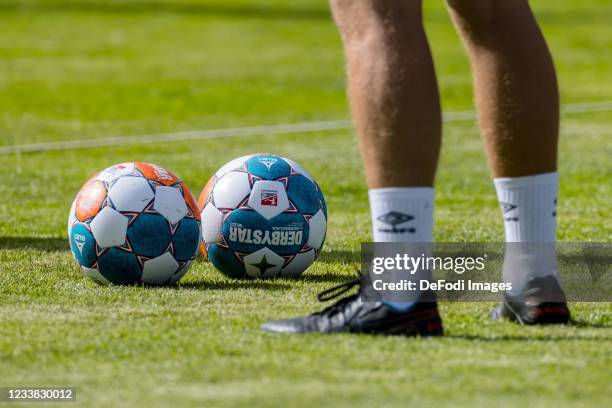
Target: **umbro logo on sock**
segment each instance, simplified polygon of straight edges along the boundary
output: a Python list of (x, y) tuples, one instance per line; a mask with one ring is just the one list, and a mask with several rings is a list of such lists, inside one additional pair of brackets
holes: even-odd
[(501, 208), (504, 215), (504, 220), (507, 221), (518, 221), (518, 217), (514, 216), (506, 216), (507, 213), (517, 208), (517, 205), (512, 204), (504, 202), (500, 202)]
[(500, 202), (501, 207), (504, 214), (508, 212), (513, 210), (513, 209), (517, 208), (517, 205), (512, 204), (504, 202)]
[(377, 217), (377, 220), (392, 227), (390, 228), (379, 228), (378, 231), (388, 233), (415, 233), (416, 231), (415, 227), (400, 228), (396, 227), (399, 225), (405, 223), (414, 219), (414, 216), (407, 214), (401, 213), (396, 211), (392, 211)]

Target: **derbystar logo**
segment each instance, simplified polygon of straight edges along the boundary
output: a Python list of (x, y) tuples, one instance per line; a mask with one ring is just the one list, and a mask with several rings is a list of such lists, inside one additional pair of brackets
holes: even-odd
[(277, 206), (278, 204), (278, 194), (276, 191), (272, 190), (261, 190), (261, 197), (260, 204), (263, 206)]
[(169, 174), (167, 170), (161, 167), (154, 165), (152, 165), (155, 174), (159, 179), (168, 181), (172, 181), (173, 177)]
[(258, 161), (265, 165), (267, 168), (269, 170), (273, 164), (274, 164), (279, 160), (275, 158), (265, 157), (261, 157), (263, 158), (258, 158)]
[(104, 175), (113, 176), (122, 172), (127, 169), (127, 166), (123, 165), (115, 165), (105, 170), (102, 174)]
[(82, 254), (83, 249), (86, 239), (86, 237), (80, 234), (74, 234), (73, 239), (74, 237), (74, 242), (78, 249), (82, 257)]
[(133, 166), (124, 164), (119, 164), (106, 169), (95, 178), (109, 183), (120, 177), (124, 175), (129, 174), (133, 171)]
[(230, 225), (229, 240), (235, 242), (248, 244), (265, 245), (290, 246), (302, 244), (303, 233), (302, 230), (292, 229), (275, 230), (271, 231), (245, 228), (238, 225)]

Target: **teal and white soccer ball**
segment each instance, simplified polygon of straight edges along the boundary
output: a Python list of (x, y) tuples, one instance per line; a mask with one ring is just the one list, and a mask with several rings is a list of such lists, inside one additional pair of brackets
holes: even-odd
[(327, 213), (324, 197), (318, 185), (311, 175), (295, 162), (286, 158), (269, 154), (255, 154), (234, 159), (219, 169), (203, 189), (198, 202), (202, 212), (202, 251), (219, 271), (233, 278), (298, 277), (311, 265), (320, 252), (326, 235)]

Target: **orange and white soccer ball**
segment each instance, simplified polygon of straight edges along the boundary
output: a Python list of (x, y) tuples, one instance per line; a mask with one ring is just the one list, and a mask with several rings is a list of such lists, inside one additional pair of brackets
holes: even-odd
[(185, 184), (171, 172), (157, 165), (141, 162), (116, 164), (98, 173), (85, 183), (77, 195), (70, 210), (68, 222), (68, 236), (74, 257), (86, 275), (100, 283), (126, 284), (141, 283), (161, 285), (175, 283), (186, 273), (197, 254), (200, 236), (200, 211), (195, 199)]

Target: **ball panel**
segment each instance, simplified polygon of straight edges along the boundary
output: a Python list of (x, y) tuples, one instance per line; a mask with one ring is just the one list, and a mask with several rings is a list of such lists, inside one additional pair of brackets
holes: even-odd
[(281, 276), (283, 277), (294, 278), (300, 276), (314, 261), (316, 257), (316, 252), (312, 249), (306, 252), (298, 253), (281, 271)]
[(171, 224), (175, 224), (188, 214), (187, 205), (181, 193), (177, 188), (165, 186), (156, 187), (155, 196), (154, 209), (168, 220)]
[(83, 186), (77, 196), (75, 208), (75, 214), (79, 221), (84, 221), (93, 217), (99, 212), (107, 196), (107, 193), (103, 183), (100, 181), (94, 181)]
[(248, 205), (263, 217), (269, 220), (280, 214), (289, 208), (289, 203), (284, 185), (279, 181), (257, 180), (253, 185), (251, 193), (248, 201)]
[(188, 271), (193, 263), (193, 261), (189, 260), (191, 261), (186, 262), (184, 266), (183, 266), (179, 269), (170, 277), (169, 284), (174, 284), (178, 282)]
[(196, 220), (200, 220), (200, 214), (201, 210), (194, 196), (189, 189), (185, 183), (181, 183), (181, 188), (183, 192), (183, 197), (192, 215)]
[(126, 176), (118, 179), (111, 186), (108, 193), (109, 198), (114, 208), (118, 211), (135, 212), (139, 212), (143, 211), (155, 196), (153, 190), (145, 178), (134, 176)]
[(303, 216), (299, 214), (281, 214), (268, 221), (255, 211), (243, 210), (233, 210), (222, 224), (222, 233), (226, 243), (235, 251), (249, 254), (262, 248), (267, 247), (279, 255), (291, 255), (297, 253), (307, 241), (309, 236), (309, 227)]
[(209, 197), (218, 179), (217, 179), (215, 175), (208, 180), (208, 181), (201, 192), (198, 198), (198, 205), (200, 209), (203, 209), (209, 201)]
[(242, 167), (249, 158), (254, 155), (245, 155), (232, 160), (220, 168), (215, 174), (217, 178), (220, 178), (230, 171), (236, 170)]
[(127, 230), (127, 236), (133, 250), (137, 255), (151, 258), (161, 255), (170, 245), (172, 238), (172, 234), (167, 221), (163, 216), (156, 214), (139, 214), (133, 222), (129, 226)]
[(188, 261), (196, 256), (200, 239), (200, 224), (197, 220), (190, 218), (183, 218), (180, 223), (172, 239), (174, 250), (174, 257), (179, 261)]
[(81, 266), (89, 267), (95, 263), (97, 259), (96, 248), (96, 242), (92, 233), (83, 223), (77, 223), (70, 229), (70, 244), (74, 257)]
[(276, 180), (276, 179), (289, 176), (291, 172), (291, 168), (288, 163), (278, 156), (266, 154), (260, 154), (249, 158), (246, 162), (247, 171), (251, 174), (266, 180)]
[(77, 222), (76, 213), (75, 215), (76, 201), (76, 197), (72, 202), (69, 214), (67, 226), (67, 231), (68, 237), (70, 240), (70, 233), (71, 227)]
[(233, 251), (222, 247), (217, 244), (212, 244), (208, 246), (207, 254), (208, 252), (208, 258), (215, 267), (226, 275), (232, 278), (241, 278), (245, 276), (245, 270), (244, 265), (236, 256)]
[(132, 284), (140, 281), (142, 273), (141, 267), (137, 259), (135, 254), (124, 251), (117, 248), (111, 248), (98, 257), (98, 270), (108, 281), (114, 284), (124, 284), (122, 285)]
[(208, 253), (207, 244), (202, 240), (200, 240), (200, 250), (204, 259), (208, 261)]
[(325, 238), (326, 232), (326, 218), (324, 215), (322, 210), (319, 210), (309, 221), (309, 237), (307, 242), (308, 246), (318, 250), (322, 247)]
[(319, 201), (325, 217), (327, 219), (328, 216), (326, 202), (323, 194), (320, 188), (316, 182), (315, 183), (315, 184), (317, 188), (317, 192), (319, 197)]
[(90, 268), (83, 266), (81, 266), (81, 268), (86, 276), (87, 276), (95, 281), (100, 284), (107, 285), (111, 283), (101, 274), (100, 273), (97, 268)]
[(239, 172), (233, 171), (226, 174), (218, 181), (213, 190), (213, 202), (218, 209), (235, 209), (247, 196), (250, 192), (251, 188), (248, 174), (244, 172)]
[(287, 194), (289, 198), (295, 205), (302, 214), (314, 215), (319, 210), (320, 206), (319, 197), (320, 197), (315, 185), (307, 178), (301, 175), (295, 175), (288, 178)]
[(171, 277), (177, 270), (179, 266), (178, 262), (174, 258), (171, 253), (167, 252), (162, 255), (153, 259), (148, 260), (144, 262), (141, 280), (145, 283), (155, 285), (161, 285), (167, 283)]
[(246, 274), (250, 277), (256, 278), (265, 277), (274, 277), (278, 276), (285, 260), (267, 247), (265, 247), (248, 255), (243, 258)]
[(129, 175), (139, 175), (136, 171), (133, 163), (121, 163), (110, 167), (102, 171), (95, 176), (96, 180), (99, 180), (110, 184), (111, 183), (118, 178)]
[(134, 163), (135, 168), (139, 170), (147, 179), (153, 180), (161, 184), (168, 186), (176, 184), (179, 180), (178, 177), (168, 170), (164, 168), (154, 164), (141, 162)]
[(208, 203), (204, 209), (201, 216), (202, 222), (202, 238), (204, 242), (209, 243), (217, 243), (222, 241), (222, 235), (221, 228), (223, 221), (223, 215), (212, 203)]
[(294, 173), (297, 173), (302, 175), (308, 179), (312, 182), (314, 182), (314, 178), (302, 167), (296, 162), (290, 159), (283, 157), (282, 159), (288, 163), (291, 167), (292, 168)]
[(128, 219), (118, 212), (106, 206), (90, 223), (90, 227), (97, 244), (102, 248), (124, 245), (125, 241), (128, 223)]

